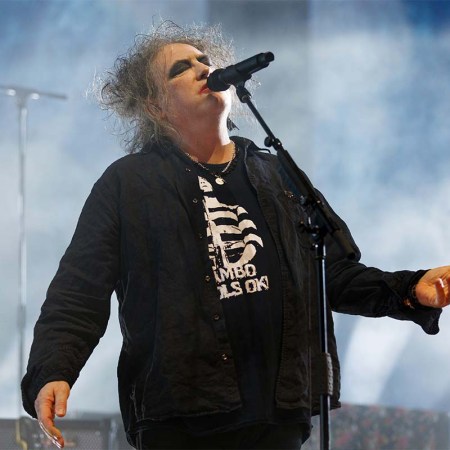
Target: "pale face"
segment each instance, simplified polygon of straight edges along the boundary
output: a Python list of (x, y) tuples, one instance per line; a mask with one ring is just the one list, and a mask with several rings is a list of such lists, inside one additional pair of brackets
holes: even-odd
[(204, 120), (211, 120), (207, 123), (218, 123), (222, 120), (226, 122), (231, 106), (231, 95), (229, 91), (219, 92), (212, 92), (206, 86), (206, 79), (213, 70), (208, 57), (196, 48), (188, 44), (177, 43), (164, 46), (157, 56), (155, 62), (162, 70), (164, 87), (167, 93), (167, 104), (161, 105), (165, 118), (177, 129), (181, 129), (193, 121)]

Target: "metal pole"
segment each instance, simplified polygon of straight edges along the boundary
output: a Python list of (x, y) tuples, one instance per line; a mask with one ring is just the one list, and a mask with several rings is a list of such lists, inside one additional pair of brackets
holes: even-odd
[[(19, 181), (18, 204), (19, 226), (19, 266), (18, 289), (19, 294), (18, 305), (18, 330), (19, 338), (18, 385), (20, 388), (21, 379), (24, 373), (24, 359), (25, 337), (26, 315), (27, 287), (27, 249), (25, 223), (25, 178), (26, 156), (27, 124), (27, 119), (28, 111), (26, 105), (27, 98), (18, 96), (17, 101), (19, 112)], [(19, 395), (18, 402), (18, 417), (20, 417), (22, 409), (21, 398)]]
[(65, 100), (68, 96), (15, 86), (4, 86), (0, 85), (0, 93), (9, 96), (15, 96), (18, 109), (19, 135), (18, 137), (19, 147), (19, 179), (18, 202), (19, 230), (19, 240), (18, 257), (19, 265), (18, 288), (18, 305), (17, 320), (19, 341), (18, 348), (18, 418), (22, 415), (21, 389), (20, 388), (21, 380), (24, 374), (25, 346), (26, 313), (27, 305), (27, 253), (26, 230), (26, 218), (25, 214), (26, 208), (26, 160), (27, 138), (27, 124), (28, 112), (27, 105), (28, 99), (38, 100), (43, 97)]
[[(267, 134), (264, 142), (267, 147), (274, 147), (277, 152), (277, 156), (281, 166), (295, 187), (305, 205), (310, 206), (314, 213), (308, 217), (308, 224), (299, 224), (309, 233), (314, 245), (317, 270), (317, 292), (320, 354), (318, 360), (320, 393), (319, 391), (320, 411), (320, 446), (321, 450), (330, 450), (330, 397), (333, 393), (332, 366), (331, 358), (328, 353), (327, 310), (325, 278), (325, 265), (326, 249), (324, 243), (324, 236), (329, 233), (349, 258), (354, 258), (355, 252), (352, 243), (335, 222), (330, 212), (325, 209), (322, 201), (317, 195), (313, 186), (307, 177), (297, 166), (290, 155), (284, 148), (280, 140), (276, 138), (252, 102), (250, 93), (245, 87), (245, 82), (238, 82), (236, 86), (236, 92), (241, 102), (246, 103)], [(315, 214), (315, 219), (311, 220)]]

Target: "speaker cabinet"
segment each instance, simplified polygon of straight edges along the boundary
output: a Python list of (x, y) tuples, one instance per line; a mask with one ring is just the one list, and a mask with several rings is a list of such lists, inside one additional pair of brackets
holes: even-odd
[(12, 419), (0, 419), (0, 450), (27, 450), (27, 442), (23, 440), (21, 444), (20, 438), (19, 421)]

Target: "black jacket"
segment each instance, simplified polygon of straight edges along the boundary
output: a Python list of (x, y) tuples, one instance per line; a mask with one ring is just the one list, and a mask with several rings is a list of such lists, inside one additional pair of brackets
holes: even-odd
[[(170, 145), (166, 147), (147, 147), (140, 153), (126, 156), (113, 163), (95, 184), (83, 208), (75, 233), (50, 286), (37, 323), (27, 371), (22, 383), (24, 408), (35, 417), (33, 402), (42, 386), (50, 381), (65, 380), (72, 386), (89, 356), (105, 331), (110, 311), (110, 298), (114, 289), (117, 294), (123, 342), (118, 369), (120, 404), (126, 430), (132, 434), (141, 420), (159, 420), (175, 416), (192, 416), (230, 411), (240, 407), (241, 403), (233, 357), (208, 254), (201, 193), (192, 160)], [(274, 238), (281, 263), (283, 294), (283, 327), (281, 359), (276, 389), (276, 406), (287, 409), (304, 408), (314, 414), (317, 408), (315, 356), (318, 352), (313, 259), (308, 236), (299, 228), (304, 212), (292, 188), (280, 169), (276, 157), (260, 150), (247, 139), (234, 138), (245, 151), (245, 163), (249, 179), (256, 192), (261, 209)], [(328, 241), (327, 292), (330, 305), (336, 311), (373, 317), (386, 316), (415, 321), (429, 334), (437, 333), (440, 310), (414, 311), (401, 307), (408, 287), (418, 273), (406, 271), (387, 273), (358, 263), (359, 253), (355, 245), (356, 259), (345, 258), (333, 242)], [(333, 408), (339, 405), (339, 368), (331, 313), (328, 318), (330, 351), (333, 362), (334, 381)], [(331, 212), (342, 229), (351, 237), (345, 224)]]

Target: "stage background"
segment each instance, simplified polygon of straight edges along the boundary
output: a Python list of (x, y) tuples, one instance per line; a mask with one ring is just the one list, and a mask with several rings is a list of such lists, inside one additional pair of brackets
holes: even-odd
[[(225, 34), (234, 39), (239, 59), (264, 51), (273, 51), (276, 60), (257, 77), (261, 85), (253, 96), (262, 114), (296, 160), (348, 224), (363, 253), (363, 263), (389, 270), (426, 268), (449, 263), (450, 116), (450, 1), (272, 1), (190, 0), (132, 1), (96, 0), (14, 1), (0, 0), (0, 85), (16, 85), (68, 95), (68, 101), (43, 99), (29, 101), (28, 157), (26, 166), (28, 263), (28, 288), (26, 354), (31, 343), (32, 331), (46, 290), (72, 234), (83, 202), (102, 171), (123, 153), (105, 115), (86, 94), (95, 75), (112, 66), (117, 55), (126, 52), (136, 33), (143, 32), (162, 17), (182, 24), (194, 22), (221, 23)], [(450, 403), (450, 313), (443, 312), (440, 335), (427, 337), (417, 325), (389, 320), (335, 315), (343, 379), (342, 400), (354, 404), (368, 404), (447, 411)], [(0, 417), (9, 418), (24, 414), (18, 407), (18, 340), (17, 336), (18, 272), (18, 132), (17, 109), (14, 97), (0, 96), (0, 276)], [(88, 362), (72, 392), (69, 409), (72, 419), (86, 412), (114, 413), (118, 412), (116, 366), (121, 343), (115, 297), (108, 331)], [(262, 145), (264, 136), (257, 126), (237, 120), (240, 132)]]

